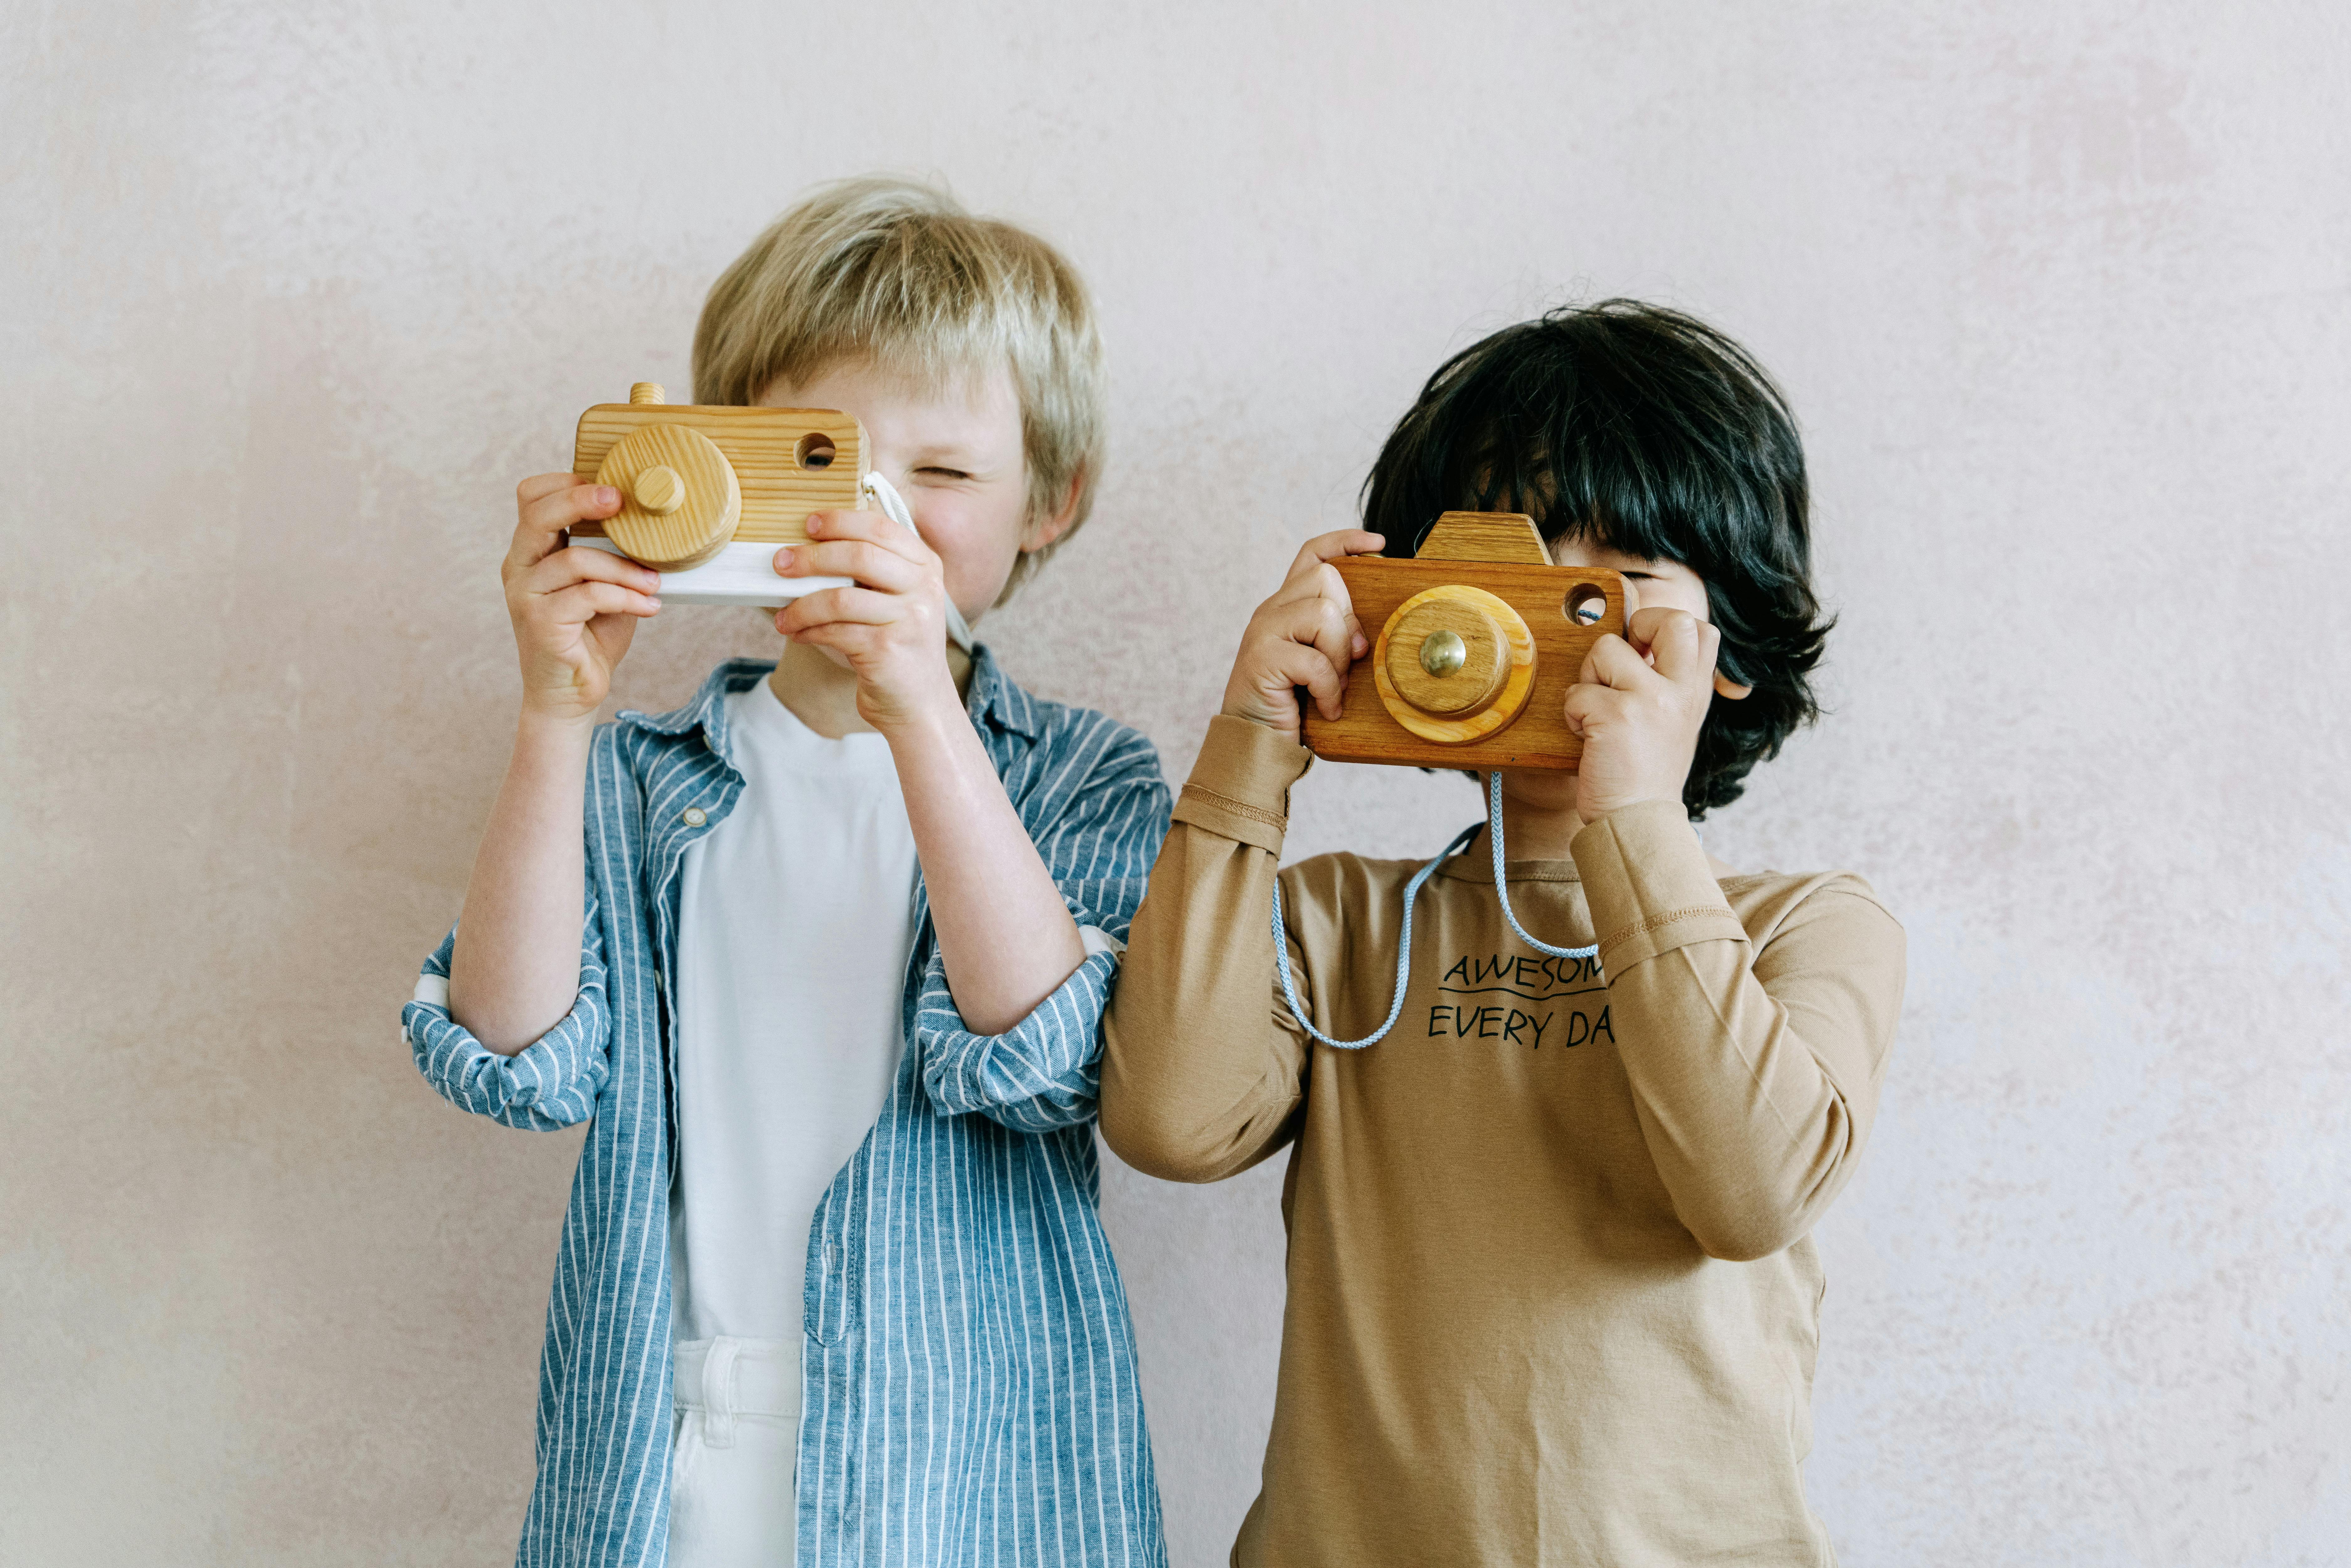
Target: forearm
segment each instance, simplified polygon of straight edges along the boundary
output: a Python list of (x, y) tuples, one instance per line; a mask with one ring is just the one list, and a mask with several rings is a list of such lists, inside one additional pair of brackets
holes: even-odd
[(1709, 1254), (1738, 1260), (1769, 1255), (1806, 1234), (1852, 1175), (1874, 1116), (1878, 1071), (1900, 997), (1899, 929), (1872, 902), (1831, 892), (1785, 915), (1763, 957), (1729, 906), (1677, 809), (1638, 808), (1608, 818), (1580, 833), (1573, 847), (1599, 932), (1615, 1035), (1648, 1150), (1684, 1223)]
[(1768, 1256), (1808, 1233), (1855, 1169), (1870, 1112), (1826, 1072), (1785, 1011), (1745, 971), (1741, 947), (1725, 941), (1682, 947), (1651, 960), (1609, 988), (1615, 1034), (1624, 1050), (1636, 1108), (1651, 1155), (1685, 1225), (1710, 1255), (1739, 1260)]
[[(1101, 1120), (1106, 1141), (1129, 1165), (1170, 1180), (1220, 1180), (1264, 1158), (1285, 1142), (1301, 1096), (1304, 1040), (1275, 1012), (1271, 901), (1286, 818), (1286, 789), (1303, 768), (1303, 754), (1292, 740), (1239, 719), (1217, 719), (1178, 806), (1131, 930), (1119, 982), (1104, 1020)], [(1311, 989), (1304, 956), (1292, 948), (1293, 968), (1301, 986)]]
[(957, 707), (886, 731), (900, 779), (950, 990), (967, 1029), (977, 1034), (1001, 1034), (1024, 1019), (1083, 963), (1086, 951), (1065, 901), (1007, 796), (1004, 786), (970, 723)]
[(551, 719), (526, 711), (518, 726), (514, 752), (477, 852), (450, 959), (451, 1017), (492, 1051), (511, 1056), (547, 1032), (570, 1010), (578, 992), (584, 894), (582, 819), (586, 768), (593, 725), (587, 719)]
[(1104, 1017), (1100, 1119), (1106, 1142), (1129, 1165), (1165, 1180), (1217, 1181), (1251, 1166), (1283, 1145), (1298, 1105), (1302, 1053), (1273, 1019), (1270, 1005), (1274, 982), (1270, 915), (1274, 856), (1179, 822), (1170, 831), (1132, 931), (1118, 985)]

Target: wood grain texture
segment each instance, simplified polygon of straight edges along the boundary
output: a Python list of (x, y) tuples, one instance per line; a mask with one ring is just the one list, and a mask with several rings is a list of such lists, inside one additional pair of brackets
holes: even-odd
[[(863, 429), (857, 420), (841, 411), (648, 404), (600, 404), (587, 410), (579, 421), (573, 471), (584, 480), (592, 478), (611, 447), (633, 431), (654, 424), (676, 424), (708, 437), (726, 458), (737, 477), (742, 499), (733, 538), (737, 541), (780, 544), (806, 542), (805, 518), (815, 510), (860, 510), (862, 481), (871, 467)], [(829, 467), (803, 468), (797, 455), (802, 438), (813, 434), (831, 443), (832, 458)], [(606, 532), (600, 525), (586, 522), (572, 528), (574, 535), (593, 536)]]
[[(1459, 584), (1427, 591), (1402, 607), (1380, 632), (1374, 653), (1386, 671), (1387, 685), (1414, 711), (1443, 719), (1475, 714), (1490, 706), (1509, 678), (1515, 645), (1525, 643), (1531, 660), (1531, 651), (1523, 621), (1503, 604), (1499, 612), (1514, 624), (1515, 637), (1505, 636), (1504, 622), (1487, 607), (1491, 596)], [(1448, 631), (1460, 640), (1465, 656), (1459, 668), (1447, 674), (1433, 674), (1423, 664), (1423, 651), (1428, 637)]]
[(1525, 514), (1449, 511), (1440, 515), (1417, 549), (1415, 559), (1462, 560), (1543, 565), (1551, 563), (1550, 554), (1532, 518)]
[[(1537, 664), (1533, 637), (1523, 617), (1499, 596), (1472, 585), (1452, 582), (1424, 590), (1400, 605), (1383, 628), (1373, 653), (1375, 688), (1390, 719), (1415, 737), (1453, 749), (1499, 733), (1519, 716), (1528, 700)], [(1407, 631), (1425, 610), (1447, 606), (1475, 606), (1499, 632), (1501, 649), (1499, 690), (1477, 710), (1450, 717), (1425, 713), (1402, 695), (1391, 676), (1389, 655), (1395, 634)]]
[[(686, 570), (708, 559), (734, 538), (740, 512), (742, 494), (733, 468), (716, 444), (697, 432), (677, 424), (651, 424), (632, 432), (608, 450), (596, 471), (596, 482), (616, 487), (624, 498), (621, 510), (603, 522), (602, 533), (634, 560), (663, 571)], [(647, 505), (647, 495), (675, 497), (669, 506)]]
[[(1351, 664), (1340, 719), (1325, 721), (1309, 706), (1304, 716), (1303, 739), (1318, 756), (1335, 760), (1467, 768), (1573, 768), (1582, 742), (1565, 727), (1563, 698), (1591, 645), (1602, 633), (1623, 633), (1625, 581), (1614, 571), (1531, 564), (1358, 557), (1332, 563), (1347, 585), (1356, 616), (1364, 628), (1384, 627), (1405, 602), (1425, 590), (1453, 583), (1469, 583), (1495, 595), (1525, 620), (1535, 646), (1535, 661), (1526, 701), (1515, 720), (1482, 738), (1461, 744), (1443, 744), (1414, 735), (1392, 717), (1377, 688), (1386, 670), (1383, 649)], [(1572, 588), (1592, 582), (1606, 596), (1606, 612), (1591, 627), (1570, 622), (1563, 605)]]

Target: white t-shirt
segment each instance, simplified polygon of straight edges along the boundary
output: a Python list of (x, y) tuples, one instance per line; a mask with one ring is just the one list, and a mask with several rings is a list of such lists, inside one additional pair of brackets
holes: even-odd
[[(683, 861), (676, 1008), (677, 1180), (671, 1197), (670, 1238), (681, 1411), (673, 1457), (669, 1560), (673, 1568), (789, 1568), (793, 1560), (805, 1265), (814, 1207), (880, 1117), (903, 1056), (902, 1006), (918, 862), (893, 758), (883, 737), (869, 733), (827, 740), (793, 716), (765, 682), (725, 698), (732, 762), (746, 782), (731, 812), (688, 849)], [(1080, 928), (1087, 954), (1122, 948), (1100, 929)]]
[(829, 740), (802, 725), (763, 682), (725, 699), (733, 764), (746, 780), (732, 811), (684, 853), (676, 1007), (677, 1181), (671, 1215), (679, 1341), (723, 1336), (799, 1343), (807, 1250), (814, 1207), (881, 1114), (903, 1053), (901, 1009), (918, 860), (888, 743), (871, 732)]

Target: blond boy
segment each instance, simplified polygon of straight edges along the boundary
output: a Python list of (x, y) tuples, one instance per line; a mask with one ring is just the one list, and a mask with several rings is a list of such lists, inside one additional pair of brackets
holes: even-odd
[(863, 180), (824, 188), (781, 217), (714, 286), (695, 340), (696, 402), (842, 408), (864, 422), (873, 465), (907, 497), (919, 535), (874, 510), (813, 517), (809, 545), (777, 551), (778, 574), (852, 578), (777, 612), (779, 657), (724, 663), (683, 709), (593, 722), (637, 622), (660, 612), (653, 572), (565, 541), (569, 525), (615, 512), (618, 495), (560, 473), (524, 480), (504, 578), (523, 672), (517, 740), (455, 930), (431, 959), (403, 1022), (422, 1071), (454, 1103), (517, 1127), (590, 1124), (563, 1230), (541, 1369), (538, 1479), (517, 1560), (527, 1565), (1165, 1562), (1124, 1296), (1094, 1207), (1097, 1031), (1113, 962), (1165, 827), (1168, 800), (1148, 742), (1099, 714), (1033, 699), (948, 628), (981, 615), (1085, 519), (1102, 460), (1100, 348), (1082, 285), (1050, 246), (914, 184)]

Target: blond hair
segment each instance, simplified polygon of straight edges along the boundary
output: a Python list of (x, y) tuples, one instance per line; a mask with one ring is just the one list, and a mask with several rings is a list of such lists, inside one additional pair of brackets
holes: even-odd
[(1102, 355), (1089, 296), (1069, 262), (1040, 237), (1006, 223), (973, 216), (944, 191), (911, 181), (871, 176), (821, 185), (781, 215), (718, 278), (706, 298), (693, 344), (695, 400), (705, 404), (748, 405), (778, 379), (802, 382), (846, 359), (868, 361), (933, 387), (1006, 366), (1021, 404), (1030, 526), (1056, 516), (1074, 496), (1072, 520), (1059, 541), (1019, 558), (1007, 591), (1021, 583), (1086, 519), (1092, 503), (1104, 446)]

